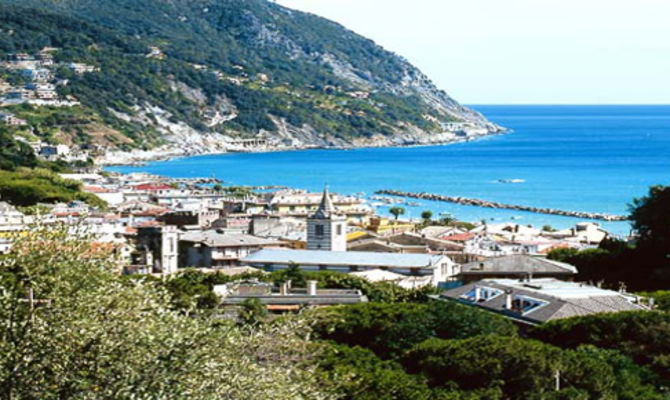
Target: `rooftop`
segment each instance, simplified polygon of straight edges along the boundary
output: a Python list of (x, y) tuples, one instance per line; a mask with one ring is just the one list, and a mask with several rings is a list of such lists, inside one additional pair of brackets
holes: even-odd
[(187, 232), (181, 236), (180, 241), (199, 243), (201, 243), (209, 247), (237, 247), (252, 246), (275, 245), (279, 245), (283, 243), (273, 239), (260, 238), (260, 237), (244, 234), (230, 234), (220, 233), (215, 230), (209, 230), (205, 231), (201, 231)]
[(491, 279), (475, 282), (443, 292), (439, 298), (455, 301), (499, 313), (518, 321), (535, 324), (558, 319), (602, 313), (642, 310), (648, 310), (645, 306), (637, 302), (637, 297), (633, 295), (599, 288), (581, 283), (560, 281), (552, 278), (522, 281), (510, 279)]
[(534, 273), (539, 274), (575, 274), (579, 271), (572, 265), (540, 257), (518, 254), (490, 258), (482, 262), (474, 262), (463, 265), (461, 274), (473, 275), (480, 274), (484, 275), (493, 273), (504, 274), (530, 274)]
[(312, 250), (263, 249), (244, 258), (240, 261), (250, 264), (285, 264), (294, 263), (302, 265), (314, 265), (380, 267), (413, 268), (434, 268), (444, 256), (425, 254), (414, 254), (367, 252), (345, 251), (347, 252)]

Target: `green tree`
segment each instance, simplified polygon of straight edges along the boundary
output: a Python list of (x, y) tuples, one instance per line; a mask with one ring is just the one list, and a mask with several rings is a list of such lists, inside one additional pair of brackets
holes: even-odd
[(267, 316), (267, 308), (263, 305), (259, 299), (255, 298), (251, 298), (244, 301), (240, 304), (239, 319), (242, 324), (249, 325), (255, 325), (259, 324), (263, 322)]
[(431, 219), (433, 215), (432, 211), (428, 210), (426, 210), (421, 213), (421, 217), (425, 222), (429, 222)]
[(639, 249), (661, 258), (667, 258), (670, 253), (670, 187), (666, 186), (654, 186), (649, 189), (648, 195), (640, 198), (635, 199), (630, 207), (630, 218), (633, 222), (633, 227), (637, 232), (639, 236), (637, 245)]
[(120, 279), (108, 253), (96, 251), (87, 241), (73, 239), (66, 232), (37, 231), (16, 242), (10, 254), (0, 257), (0, 358), (0, 397), (20, 399), (128, 399), (132, 398), (191, 399), (232, 398), (246, 399), (269, 398), (326, 398), (328, 389), (318, 386), (314, 376), (314, 354), (307, 352), (303, 334), (307, 328), (297, 319), (287, 320), (267, 328), (237, 328), (234, 324), (203, 317), (193, 311), (174, 310), (166, 293), (150, 282)]
[(405, 208), (397, 206), (396, 206), (389, 208), (389, 211), (395, 218), (396, 221), (399, 217), (399, 216), (404, 215), (406, 211)]

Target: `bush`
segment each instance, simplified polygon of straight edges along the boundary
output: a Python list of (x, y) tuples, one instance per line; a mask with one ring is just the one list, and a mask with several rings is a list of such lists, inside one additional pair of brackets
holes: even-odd
[(315, 310), (308, 314), (315, 319), (314, 330), (319, 337), (352, 346), (361, 346), (371, 350), (382, 358), (397, 358), (415, 345), (431, 337), (447, 338), (462, 338), (482, 333), (497, 333), (503, 335), (516, 335), (516, 327), (504, 318), (459, 304), (435, 301), (427, 304), (403, 303), (392, 304), (376, 303), (362, 303), (354, 305), (333, 307)]
[[(420, 373), (427, 377), (429, 384), (438, 387), (457, 387), (462, 390), (496, 389), (502, 392), (505, 398), (523, 399), (568, 398), (619, 398), (623, 399), (660, 398), (646, 382), (647, 372), (616, 352), (608, 352), (592, 347), (567, 351), (538, 341), (493, 335), (487, 335), (458, 340), (430, 339), (418, 345), (401, 360), (409, 373)], [(557, 370), (560, 374), (560, 384), (564, 392), (555, 392)]]
[(591, 344), (600, 348), (617, 350), (630, 357), (639, 364), (647, 366), (657, 373), (665, 381), (670, 380), (670, 314), (663, 312), (640, 312), (633, 311), (627, 312), (601, 314), (553, 321), (535, 328), (528, 333), (533, 337), (554, 345), (573, 349), (582, 344)]

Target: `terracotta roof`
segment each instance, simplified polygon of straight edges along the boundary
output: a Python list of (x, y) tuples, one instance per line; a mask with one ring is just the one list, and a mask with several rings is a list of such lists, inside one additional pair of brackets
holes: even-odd
[(475, 237), (475, 235), (471, 233), (461, 233), (463, 234), (458, 234), (440, 237), (441, 240), (453, 241), (458, 242), (464, 242), (469, 240)]

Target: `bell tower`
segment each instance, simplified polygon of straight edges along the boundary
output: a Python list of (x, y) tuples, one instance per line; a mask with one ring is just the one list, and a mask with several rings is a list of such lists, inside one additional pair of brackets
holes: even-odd
[(313, 250), (336, 251), (346, 251), (346, 236), (347, 220), (345, 215), (338, 214), (333, 205), (328, 189), (326, 184), (321, 202), (316, 212), (307, 218), (307, 250)]

